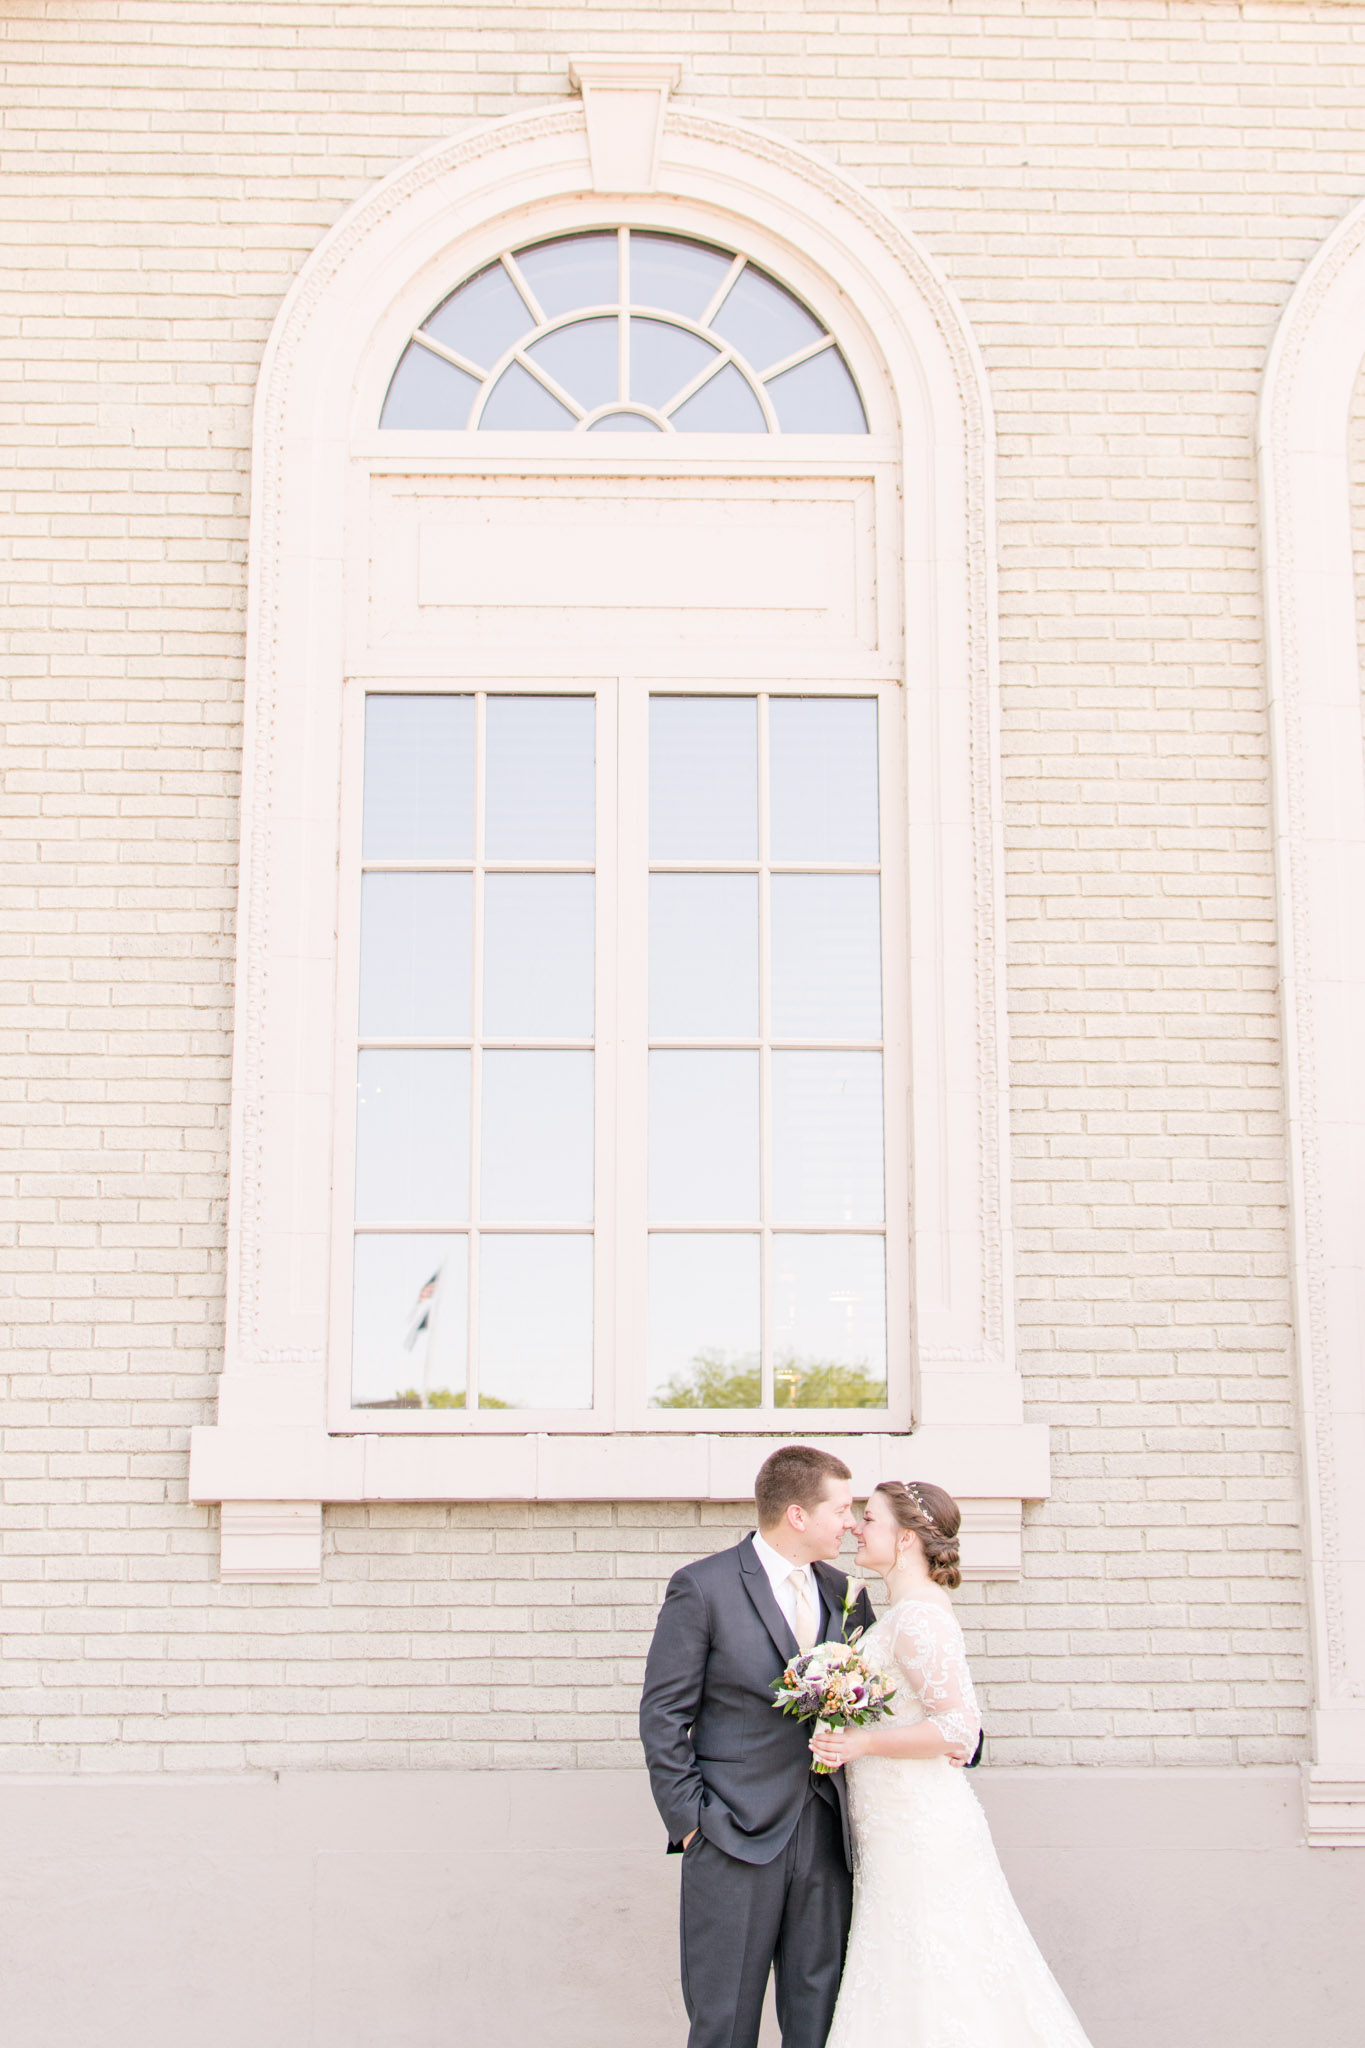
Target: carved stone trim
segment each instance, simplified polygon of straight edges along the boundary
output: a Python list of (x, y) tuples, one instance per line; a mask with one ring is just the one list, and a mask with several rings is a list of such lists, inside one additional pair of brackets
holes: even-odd
[[(306, 262), (281, 311), (262, 367), (255, 428), (246, 743), (227, 1344), (220, 1424), (195, 1432), (190, 1474), (196, 1498), (223, 1501), (225, 1556), (233, 1576), (288, 1579), (315, 1575), (319, 1500), (522, 1497), (736, 1498), (749, 1487), (758, 1440), (671, 1436), (635, 1440), (328, 1434), (315, 1333), (325, 1310), (313, 1274), (325, 1225), (316, 1102), (325, 1092), (327, 929), (318, 863), (332, 861), (330, 765), (311, 784), (299, 776), (300, 719), (325, 713), (345, 647), (334, 579), (345, 545), (346, 397), (375, 338), (355, 307), (372, 304), (381, 326), (420, 270), (466, 233), (547, 203), (578, 216), (589, 179), (588, 123), (578, 103), (511, 118), (435, 146), (357, 203)], [(928, 391), (916, 431), (934, 459), (916, 517), (941, 523), (925, 591), (942, 606), (945, 706), (956, 735), (949, 790), (954, 819), (972, 813), (956, 858), (963, 882), (946, 949), (958, 1039), (976, 1031), (975, 1133), (964, 1113), (948, 1164), (932, 1181), (934, 1227), (970, 1242), (921, 1335), (921, 1359), (952, 1370), (1010, 1362), (1003, 1046), (996, 954), (1001, 939), (993, 650), (991, 431), (984, 372), (960, 306), (929, 258), (863, 190), (827, 163), (774, 137), (670, 107), (654, 170), (669, 197), (737, 217), (809, 254), (809, 233), (856, 302), (866, 280), (870, 333), (898, 365), (893, 382), (912, 409)], [(961, 1472), (956, 1490), (981, 1505), (994, 1570), (1017, 1570), (1017, 1501), (1046, 1492), (1046, 1434), (1017, 1421), (1017, 1396), (998, 1372), (980, 1421), (957, 1433), (927, 1425), (916, 1448)], [(922, 868), (931, 897), (943, 875), (935, 857)], [(892, 1440), (851, 1434), (840, 1445), (873, 1447)], [(276, 1188), (283, 1159), (298, 1179)], [(962, 1101), (971, 1073), (953, 1077)]]
[[(1321, 1118), (1316, 1032), (1314, 923), (1307, 867), (1310, 830), (1304, 712), (1305, 675), (1301, 644), (1302, 507), (1296, 473), (1294, 421), (1303, 396), (1304, 360), (1331, 314), (1330, 302), (1347, 273), (1365, 262), (1365, 207), (1358, 207), (1324, 244), (1290, 300), (1276, 337), (1263, 394), (1261, 427), (1267, 586), (1267, 623), (1272, 693), (1280, 714), (1272, 723), (1272, 761), (1283, 828), (1277, 837), (1286, 1064), (1292, 1127), (1290, 1162), (1299, 1249), (1298, 1345), (1303, 1385), (1309, 1487), (1320, 1530), (1322, 1633), (1327, 1694), (1350, 1698), (1365, 1696), (1365, 1685), (1348, 1673), (1341, 1561), (1341, 1526), (1325, 1235)], [(1341, 463), (1347, 464), (1347, 416), (1341, 418)]]
[(1314, 1767), (1305, 1766), (1303, 1776), (1305, 1827), (1306, 1838), (1310, 1847), (1365, 1849), (1365, 1779), (1335, 1779), (1319, 1774)]
[(670, 90), (676, 89), (683, 71), (679, 61), (646, 57), (597, 55), (570, 59), (570, 78), (583, 97), (594, 190), (618, 194), (651, 192), (655, 187), (664, 114)]
[(269, 1502), (236, 1500), (223, 1502), (220, 1512), (220, 1574), (224, 1583), (317, 1583), (321, 1574), (322, 1505), (317, 1502)]
[(1359, 918), (1365, 895), (1365, 776), (1349, 469), (1349, 407), (1365, 349), (1365, 208), (1363, 203), (1343, 220), (1310, 263), (1283, 315), (1267, 369), (1260, 420), (1270, 717), (1295, 1305), (1312, 1646), (1314, 1763), (1303, 1774), (1307, 1840), (1321, 1846), (1365, 1846), (1365, 1533), (1359, 1505), (1365, 1487), (1361, 1307), (1365, 1294), (1365, 1090), (1359, 1053), (1365, 1022), (1365, 941)]

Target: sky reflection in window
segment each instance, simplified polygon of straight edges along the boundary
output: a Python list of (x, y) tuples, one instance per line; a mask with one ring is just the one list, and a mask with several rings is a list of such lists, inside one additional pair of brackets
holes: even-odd
[(446, 296), (413, 334), (392, 376), (379, 422), (385, 429), (865, 434), (868, 425), (854, 379), (838, 346), (813, 312), (778, 280), (733, 252), (688, 237), (622, 228), (558, 236), (508, 251)]

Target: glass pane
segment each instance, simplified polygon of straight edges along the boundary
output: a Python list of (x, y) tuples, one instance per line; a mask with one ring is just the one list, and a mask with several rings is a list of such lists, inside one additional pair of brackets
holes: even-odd
[(481, 1153), (481, 1215), (493, 1222), (591, 1222), (593, 1215), (593, 1055), (588, 1052), (495, 1051), (483, 1057)]
[(374, 694), (366, 699), (362, 851), (367, 859), (470, 859), (473, 853), (474, 750), (474, 701), (472, 697)]
[(525, 875), (489, 874), (485, 883), (483, 1032), (490, 1037), (592, 1037), (594, 996), (594, 878), (590, 875)]
[(652, 1235), (649, 1247), (649, 1359), (650, 1405), (657, 1408), (756, 1408), (761, 1402), (759, 1239), (753, 1235)]
[(639, 402), (662, 408), (719, 353), (711, 344), (686, 330), (658, 320), (635, 318), (630, 322), (630, 395)]
[(886, 1406), (886, 1331), (884, 1246), (880, 1237), (780, 1235), (772, 1239), (774, 1266), (774, 1395), (776, 1407), (882, 1408)]
[(421, 324), (424, 331), (486, 371), (522, 336), (534, 330), (535, 322), (500, 262), (495, 262), (456, 290)]
[(700, 320), (732, 264), (732, 256), (727, 252), (675, 236), (633, 232), (630, 236), (630, 295), (633, 305), (656, 307)]
[(471, 1028), (472, 878), (469, 874), (367, 873), (362, 879), (359, 1027), (361, 1037), (468, 1037)]
[(591, 1408), (592, 1402), (593, 1334), (593, 1243), (588, 1236), (483, 1235), (480, 1241), (479, 1323), (479, 1407), (484, 1408)]
[(562, 237), (517, 251), (515, 260), (548, 319), (586, 307), (616, 305), (619, 293), (618, 239), (615, 232), (605, 231)]
[(758, 1032), (758, 877), (753, 875), (653, 875), (650, 880), (649, 995), (649, 1030), (654, 1037), (756, 1037)]
[(757, 704), (753, 698), (695, 698), (655, 696), (650, 703), (650, 859), (690, 859), (757, 859)]
[(779, 1039), (880, 1039), (881, 1031), (880, 882), (876, 876), (773, 875), (771, 889), (772, 1036)]
[(657, 1052), (649, 1054), (649, 1213), (652, 1221), (755, 1221), (759, 1214), (759, 1055), (745, 1051)]
[(779, 699), (773, 699), (770, 709), (771, 803), (772, 858), (777, 861), (822, 861), (876, 864), (879, 855), (877, 759), (877, 707), (874, 699)]
[(767, 424), (758, 400), (747, 380), (734, 364), (725, 366), (670, 416), (675, 429), (682, 432), (713, 433), (726, 432), (767, 433)]
[(619, 412), (604, 415), (593, 423), (586, 431), (641, 432), (659, 433), (665, 431), (658, 423), (639, 414)]
[(488, 860), (557, 859), (591, 861), (594, 849), (595, 700), (590, 697), (489, 697), (487, 701), (485, 846)]
[(363, 1223), (463, 1221), (468, 1217), (470, 1053), (463, 1051), (369, 1051), (360, 1052), (358, 1064), (355, 1191), (356, 1220)]
[(882, 1055), (869, 1052), (775, 1052), (772, 1056), (772, 1213), (776, 1222), (879, 1223), (884, 1217)]
[(614, 317), (581, 321), (543, 337), (526, 352), (588, 412), (618, 399), (619, 354), (618, 323)]
[(711, 330), (733, 345), (758, 372), (818, 340), (826, 331), (787, 289), (751, 266), (745, 266), (710, 325)]
[(480, 428), (492, 430), (571, 430), (576, 424), (576, 417), (519, 363), (513, 361), (498, 379), (480, 417)]
[(464, 429), (480, 382), (417, 342), (411, 342), (398, 363), (382, 408), (380, 426), (386, 429)]
[(359, 1235), (354, 1243), (352, 1370), (352, 1402), (359, 1407), (464, 1408), (466, 1399), (468, 1242), (464, 1235), (397, 1234)]
[(772, 380), (767, 387), (783, 432), (867, 433), (866, 419), (855, 383), (838, 349), (833, 346)]

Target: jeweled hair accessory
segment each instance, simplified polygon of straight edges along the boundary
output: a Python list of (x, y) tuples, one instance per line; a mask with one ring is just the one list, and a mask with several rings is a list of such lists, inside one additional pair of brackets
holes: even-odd
[(917, 1508), (931, 1527), (936, 1528), (936, 1524), (932, 1515), (925, 1505), (919, 1494), (915, 1483), (907, 1480), (903, 1482), (905, 1489), (912, 1499)]

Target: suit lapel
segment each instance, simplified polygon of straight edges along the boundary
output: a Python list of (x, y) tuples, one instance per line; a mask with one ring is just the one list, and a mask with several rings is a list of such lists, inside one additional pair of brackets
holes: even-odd
[(844, 1587), (839, 1584), (841, 1574), (823, 1561), (816, 1561), (812, 1568), (823, 1605), (822, 1625), (820, 1640), (837, 1640), (842, 1638), (843, 1602)]
[(769, 1579), (754, 1549), (751, 1537), (746, 1536), (737, 1548), (742, 1581), (756, 1610), (785, 1664), (797, 1653), (798, 1647), (795, 1638), (784, 1619), (774, 1597)]

